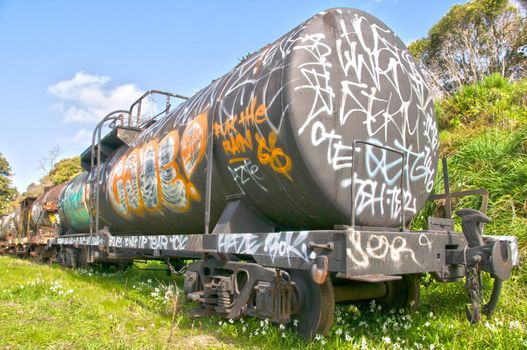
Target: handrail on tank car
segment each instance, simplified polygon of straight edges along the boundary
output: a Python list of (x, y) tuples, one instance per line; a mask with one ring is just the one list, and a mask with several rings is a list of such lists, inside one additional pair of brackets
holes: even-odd
[(155, 94), (163, 95), (166, 96), (166, 106), (165, 110), (161, 112), (157, 115), (154, 118), (161, 114), (165, 112), (165, 113), (169, 111), (171, 106), (170, 101), (171, 97), (182, 99), (187, 101), (188, 97), (181, 95), (159, 90), (148, 90), (131, 105), (128, 113), (129, 117), (128, 118), (128, 126), (132, 126), (132, 113), (133, 109), (137, 104), (138, 108), (135, 122), (137, 126), (140, 124), (141, 112), (142, 100), (148, 96)]
[(354, 140), (353, 144), (352, 157), (352, 172), (351, 193), (351, 228), (354, 229), (356, 225), (355, 224), (356, 219), (354, 194), (355, 174), (355, 168), (356, 152), (357, 148), (356, 145), (360, 143), (369, 146), (378, 148), (395, 153), (401, 156), (402, 160), (401, 167), (401, 230), (405, 232), (405, 201), (404, 197), (405, 193), (404, 178), (404, 170), (406, 162), (406, 156), (404, 152), (394, 149), (390, 147), (376, 144), (367, 141), (359, 140)]
[[(109, 113), (98, 123), (94, 130), (92, 135), (91, 154), (91, 169), (94, 169), (95, 163), (95, 146), (97, 146), (97, 153), (96, 182), (95, 180), (96, 188), (96, 200), (95, 211), (93, 204), (93, 195), (94, 183), (92, 174), (90, 174), (90, 191), (89, 195), (90, 215), (90, 235), (99, 231), (99, 220), (100, 192), (99, 188), (100, 178), (100, 165), (101, 149), (100, 145), (102, 129), (105, 123), (109, 121), (113, 121), (110, 125), (111, 128), (115, 127), (115, 122), (120, 121), (122, 126), (124, 122), (123, 114), (129, 114), (129, 111), (125, 110), (117, 110)], [(97, 144), (95, 144), (95, 139), (97, 135)], [(93, 228), (95, 220), (95, 228)]]

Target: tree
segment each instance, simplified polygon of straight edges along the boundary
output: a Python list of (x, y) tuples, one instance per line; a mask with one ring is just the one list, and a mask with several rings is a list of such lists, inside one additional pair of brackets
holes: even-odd
[(527, 21), (518, 8), (506, 0), (473, 0), (461, 5), (454, 5), (446, 15), (436, 24), (431, 28), (426, 38), (416, 40), (409, 45), (409, 49), (416, 59), (421, 62), (430, 73), (430, 81), (432, 85), (438, 85), (447, 92), (453, 92), (463, 85), (480, 81), (486, 76), (497, 73), (508, 78), (516, 79), (526, 75), (527, 56), (524, 51), (527, 41)]
[(9, 205), (18, 195), (16, 188), (12, 187), (12, 182), (11, 177), (12, 175), (11, 168), (6, 158), (0, 152), (0, 214), (8, 214), (10, 206)]
[(72, 179), (83, 171), (80, 162), (80, 156), (74, 157), (63, 159), (56, 163), (50, 171), (48, 175), (49, 179), (53, 185), (57, 185), (64, 182)]
[(43, 157), (39, 160), (39, 170), (43, 171), (43, 173), (49, 173), (55, 164), (57, 160), (57, 159), (61, 152), (60, 147), (57, 146), (48, 151), (48, 155)]
[(30, 184), (22, 195), (22, 197), (28, 196), (37, 197), (44, 193), (46, 187), (50, 186), (54, 186), (70, 180), (79, 174), (82, 170), (80, 163), (80, 156), (75, 156), (77, 157), (66, 158), (54, 163), (48, 173), (41, 178), (39, 182)]

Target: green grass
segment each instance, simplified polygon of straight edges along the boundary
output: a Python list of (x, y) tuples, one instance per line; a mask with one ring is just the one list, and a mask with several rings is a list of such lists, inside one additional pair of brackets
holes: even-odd
[(380, 310), (376, 304), (360, 309), (353, 306), (338, 306), (334, 325), (328, 337), (320, 337), (312, 342), (304, 342), (294, 331), (252, 318), (230, 321), (215, 317), (196, 320), (189, 319), (189, 311), (194, 305), (177, 292), (183, 287), (181, 277), (167, 277), (165, 273), (140, 270), (133, 268), (123, 273), (108, 274), (92, 271), (77, 271), (55, 266), (40, 265), (28, 261), (0, 255), (0, 348), (107, 349), (223, 348), (304, 349), (333, 348), (341, 349), (358, 348), (410, 348), (414, 349), (447, 348), (467, 348), (510, 349), (527, 347), (527, 309), (526, 270), (516, 268), (512, 277), (505, 285), (501, 301), (493, 318), (473, 327), (465, 320), (464, 307), (467, 301), (462, 282), (451, 284), (441, 284), (428, 279), (422, 287), (422, 302), (417, 313), (409, 315), (398, 310)]

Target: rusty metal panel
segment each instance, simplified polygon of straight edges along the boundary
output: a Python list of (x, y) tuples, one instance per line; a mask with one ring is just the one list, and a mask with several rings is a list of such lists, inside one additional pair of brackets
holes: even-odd
[(49, 189), (34, 201), (31, 208), (31, 228), (35, 231), (42, 227), (54, 227), (59, 223), (58, 212), (58, 205), (59, 195), (67, 183), (63, 183)]

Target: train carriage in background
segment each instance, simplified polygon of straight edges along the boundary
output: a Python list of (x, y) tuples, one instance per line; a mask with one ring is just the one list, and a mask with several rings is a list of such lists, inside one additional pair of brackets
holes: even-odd
[(1, 216), (0, 225), (0, 251), (5, 252), (9, 251), (14, 245), (16, 233), (15, 220), (15, 212), (5, 215)]
[[(427, 231), (411, 231), (406, 227), (432, 194), (438, 161), (438, 133), (432, 98), (421, 71), (401, 40), (379, 20), (359, 10), (340, 8), (319, 13), (270, 44), (246, 58), (232, 70), (190, 98), (157, 90), (147, 92), (127, 110), (114, 111), (103, 118), (94, 131), (91, 146), (80, 156), (84, 172), (64, 186), (57, 201), (63, 235), (50, 240), (44, 253), (69, 266), (130, 261), (134, 259), (156, 259), (171, 262), (192, 258), (185, 275), (185, 291), (189, 299), (199, 302), (195, 316), (217, 314), (234, 320), (246, 314), (288, 324), (293, 317), (300, 319), (298, 331), (307, 338), (327, 333), (333, 321), (334, 303), (374, 299), (387, 307), (417, 307), (419, 295), (419, 274), (432, 272), (438, 280), (449, 282), (466, 277), (474, 309), (469, 316), (473, 323), (480, 319), (478, 275), (484, 270), (495, 278), (493, 293), (484, 311), (490, 317), (497, 303), (502, 281), (508, 278), (513, 264), (513, 249), (508, 241), (482, 236), (483, 225), (490, 220), (484, 213), (469, 209), (459, 211), (464, 232), (455, 232), (450, 210), (445, 218), (429, 218)], [(165, 110), (147, 119), (143, 113), (147, 97), (156, 94), (166, 98)], [(446, 196), (448, 206), (452, 195), (445, 180)], [(185, 100), (173, 107), (175, 98)]]
[(29, 237), (29, 241), (28, 254), (40, 259), (44, 258), (43, 254), (42, 254), (49, 241), (57, 236), (61, 232), (60, 217), (58, 211), (58, 203), (59, 195), (67, 183), (63, 183), (58, 185), (50, 187), (46, 187), (43, 194), (38, 197), (31, 205), (30, 225), (31, 233)]
[(0, 224), (0, 243), (3, 250), (19, 256), (32, 256), (40, 260), (44, 258), (43, 252), (51, 239), (57, 237), (61, 228), (60, 223), (60, 218), (58, 214), (58, 201), (59, 195), (66, 183), (55, 186), (46, 187), (43, 194), (37, 197), (27, 196), (20, 200), (15, 210), (11, 213), (2, 217)]

